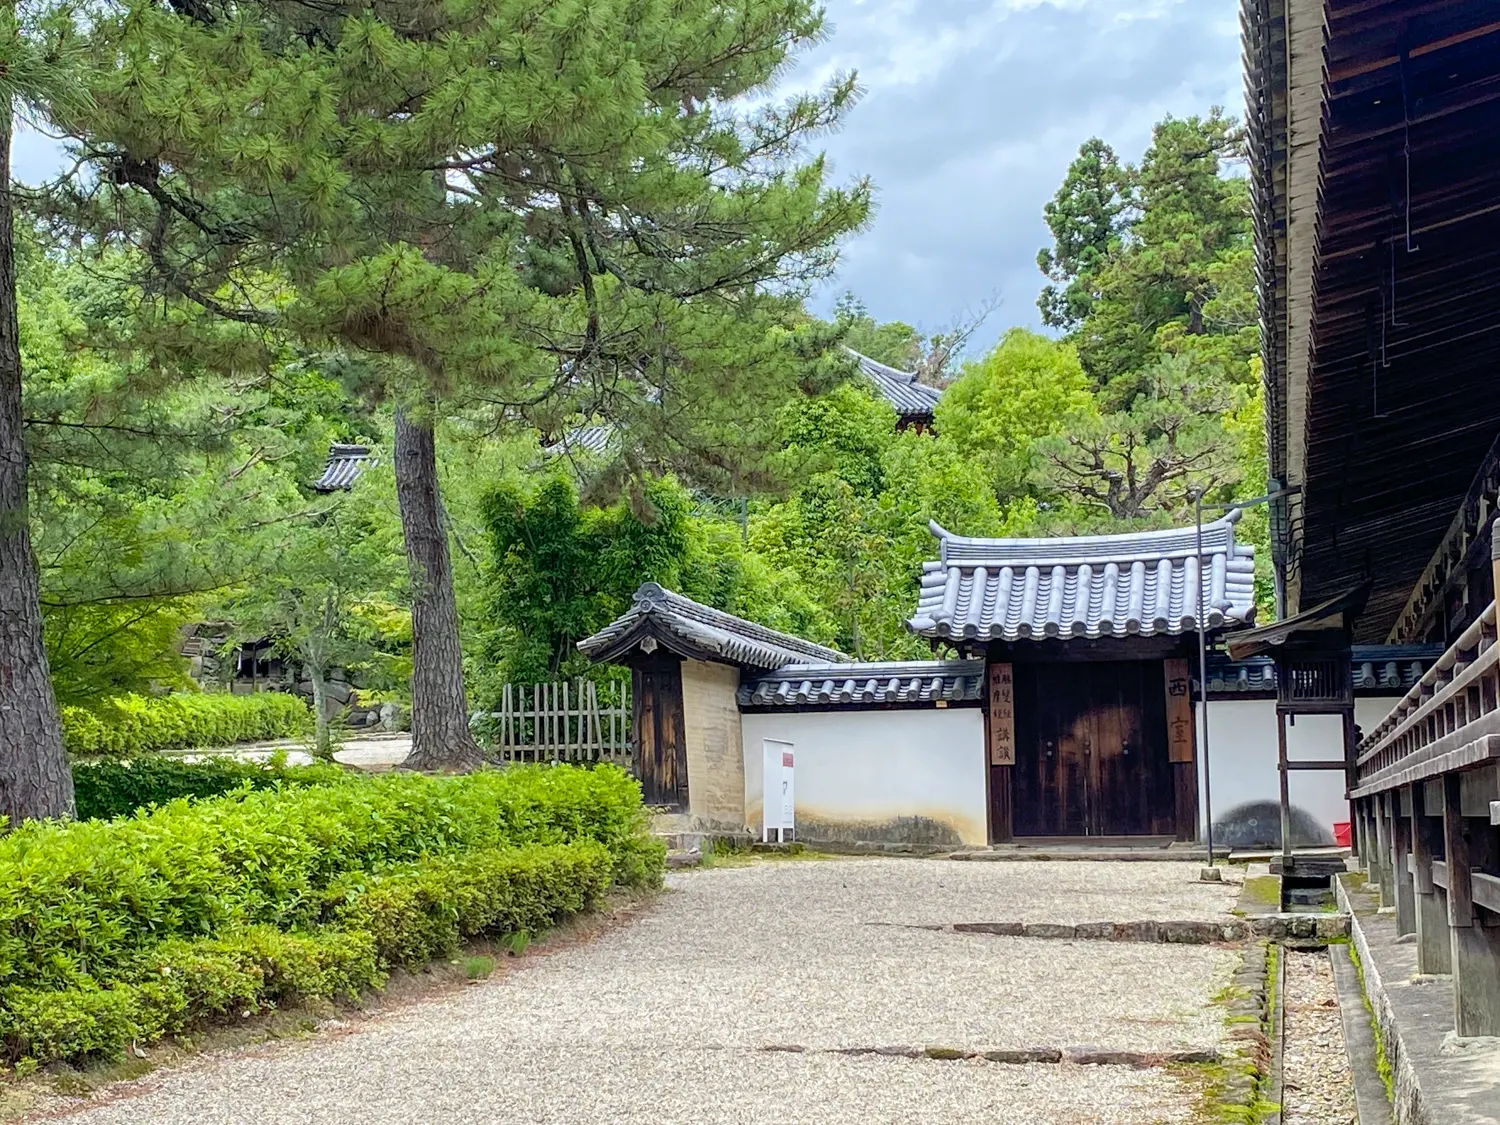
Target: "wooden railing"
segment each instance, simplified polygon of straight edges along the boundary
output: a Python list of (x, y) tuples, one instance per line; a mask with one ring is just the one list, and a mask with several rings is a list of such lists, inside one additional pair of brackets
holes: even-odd
[(473, 724), (478, 735), (505, 761), (518, 763), (555, 762), (586, 763), (612, 762), (630, 770), (633, 766), (633, 748), (630, 741), (631, 707), (629, 685), (616, 681), (600, 685), (590, 681), (556, 682), (527, 685), (504, 684), (499, 710), (476, 714)]
[(1392, 790), (1453, 771), (1473, 768), (1500, 757), (1500, 646), (1496, 645), (1496, 611), (1493, 602), (1411, 689), (1380, 724), (1359, 743), (1356, 752), (1356, 784), (1350, 795), (1355, 798)]
[(1392, 908), (1397, 934), (1414, 936), (1418, 973), (1452, 976), (1453, 1026), (1459, 1036), (1500, 1036), (1500, 799), (1500, 645), (1497, 640), (1495, 604), (1491, 604), (1358, 747), (1352, 797), (1357, 853), (1382, 906)]

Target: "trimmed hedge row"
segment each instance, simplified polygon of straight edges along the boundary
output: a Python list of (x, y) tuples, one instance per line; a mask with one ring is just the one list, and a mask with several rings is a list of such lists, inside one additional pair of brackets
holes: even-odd
[(348, 779), (352, 775), (335, 764), (317, 763), (301, 767), (243, 761), (226, 757), (211, 757), (195, 762), (164, 756), (144, 756), (132, 758), (99, 758), (74, 762), (72, 767), (78, 819), (108, 819), (131, 815), (138, 810), (158, 806), (182, 797), (205, 798), (220, 796), (244, 788), (255, 789), (332, 784)]
[(196, 802), (179, 800), (116, 822), (28, 823), (0, 840), (0, 1040), (9, 1060), (42, 1062), (116, 1049), (218, 1014), (275, 1004), (288, 996), (334, 996), (372, 986), (389, 965), (414, 965), (455, 949), (464, 936), (536, 930), (591, 903), (610, 885), (659, 886), (665, 848), (649, 834), (637, 783), (618, 768), (530, 767), (444, 778), (392, 773), (333, 785), (245, 792)]
[(91, 708), (62, 707), (63, 737), (68, 750), (75, 755), (136, 754), (165, 750), (219, 746), (299, 735), (310, 731), (313, 717), (307, 704), (294, 695), (276, 692), (263, 692), (250, 695), (177, 693), (159, 697), (125, 695), (106, 700)]
[(131, 1043), (147, 1042), (210, 1021), (307, 1000), (356, 998), (362, 990), (383, 984), (388, 966), (416, 967), (458, 951), (462, 940), (485, 934), (536, 933), (595, 904), (611, 883), (611, 856), (597, 841), (579, 841), (571, 844), (489, 849), (459, 857), (443, 857), (370, 878), (364, 887), (349, 892), (331, 911), (337, 922), (305, 931), (288, 933), (267, 925), (253, 926), (211, 939), (162, 941), (136, 960), (118, 980), (105, 988), (91, 980), (58, 991), (13, 986), (0, 991), (0, 1040), (8, 1060), (35, 1063), (93, 1055), (116, 1055)]

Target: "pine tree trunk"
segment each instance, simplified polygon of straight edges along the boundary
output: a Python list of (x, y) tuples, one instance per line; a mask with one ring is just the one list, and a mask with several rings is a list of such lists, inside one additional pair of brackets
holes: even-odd
[(469, 730), (463, 675), (459, 629), (444, 515), (438, 486), (433, 428), (415, 423), (404, 409), (395, 411), (395, 476), (412, 592), (413, 662), (412, 680), (412, 748), (402, 765), (421, 770), (469, 770), (483, 763), (484, 757)]
[(22, 417), (22, 375), (18, 335), (10, 165), (12, 122), (9, 104), (0, 104), (0, 811), (14, 824), (30, 818), (71, 817), (75, 810), (72, 777), (62, 741), (60, 717), (50, 679), (39, 600), (39, 574), (29, 535), (27, 470)]

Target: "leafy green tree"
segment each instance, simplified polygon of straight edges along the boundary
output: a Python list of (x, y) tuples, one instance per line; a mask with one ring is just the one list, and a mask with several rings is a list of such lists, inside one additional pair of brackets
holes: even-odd
[(386, 518), (368, 491), (368, 482), (358, 482), (351, 494), (338, 496), (305, 517), (280, 524), (276, 569), (256, 577), (256, 581), (224, 605), (235, 625), (238, 640), (269, 637), (277, 649), (297, 663), (310, 684), (315, 718), (315, 753), (320, 757), (332, 757), (328, 688), (329, 673), (336, 667), (348, 668), (372, 658), (382, 637), (381, 620), (389, 611), (394, 588), (400, 580), (399, 525)]
[(1089, 409), (1072, 419), (1062, 433), (1040, 443), (1044, 461), (1038, 472), (1045, 485), (1082, 507), (1118, 521), (1180, 516), (1191, 509), (1192, 497), (1200, 490), (1209, 494), (1240, 482), (1243, 462), (1240, 444), (1227, 428), (1227, 422), (1242, 405), (1248, 392), (1179, 356), (1167, 356), (1143, 373), (1143, 388), (1127, 408), (1104, 413)]
[(742, 3), (554, 0), (210, 0), (164, 7), (150, 0), (108, 3), (82, 27), (97, 59), (95, 110), (53, 116), (81, 141), (100, 173), (72, 203), (76, 220), (100, 235), (135, 239), (165, 294), (261, 332), (270, 328), (368, 355), (396, 409), (393, 461), (411, 579), (414, 642), (412, 766), (466, 766), (481, 757), (467, 729), (459, 629), (433, 429), (464, 397), (481, 393), (508, 418), (528, 417), (547, 430), (568, 417), (601, 417), (621, 427), (621, 484), (664, 465), (720, 486), (750, 479), (739, 451), (763, 428), (768, 408), (808, 382), (833, 337), (796, 326), (801, 293), (830, 269), (837, 240), (866, 219), (868, 187), (828, 188), (822, 160), (802, 157), (803, 139), (837, 124), (856, 94), (852, 75), (788, 102), (743, 109), (736, 101), (763, 88), (799, 49), (823, 34), (822, 15), (806, 0), (746, 0)]
[(944, 441), (972, 463), (985, 466), (997, 496), (1003, 504), (1026, 493), (1036, 466), (1038, 440), (1057, 434), (1067, 422), (1092, 404), (1088, 381), (1071, 345), (1016, 327), (984, 358), (965, 367), (963, 374), (946, 390), (936, 409), (936, 426)]
[(1099, 138), (1090, 138), (1081, 147), (1056, 195), (1044, 206), (1044, 216), (1055, 241), (1053, 247), (1039, 250), (1037, 264), (1053, 283), (1045, 286), (1037, 302), (1044, 324), (1072, 331), (1087, 317), (1096, 298), (1096, 277), (1110, 257), (1119, 250), (1128, 227), (1133, 200), (1131, 171), (1121, 163), (1111, 147)]
[(869, 314), (865, 305), (851, 292), (845, 292), (835, 304), (835, 324), (843, 333), (843, 342), (849, 348), (878, 362), (902, 371), (916, 371), (923, 358), (924, 342), (920, 333), (910, 325), (899, 321), (879, 323)]
[(529, 683), (595, 673), (575, 645), (626, 610), (639, 583), (654, 581), (716, 607), (768, 625), (816, 637), (828, 631), (817, 607), (796, 590), (793, 576), (781, 575), (743, 546), (739, 529), (732, 522), (697, 511), (688, 491), (669, 477), (645, 485), (646, 519), (628, 501), (597, 509), (580, 506), (573, 481), (554, 475), (531, 488), (514, 482), (494, 488), (484, 501), (492, 549), (490, 631), (482, 646), (494, 670), (485, 695), (494, 698), (503, 682)]

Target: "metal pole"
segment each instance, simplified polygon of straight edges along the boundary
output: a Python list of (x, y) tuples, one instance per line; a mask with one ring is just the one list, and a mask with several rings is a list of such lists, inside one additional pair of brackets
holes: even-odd
[(1202, 757), (1207, 851), (1209, 867), (1215, 866), (1213, 843), (1209, 745), (1209, 723), (1207, 694), (1205, 586), (1203, 572), (1202, 488), (1195, 497), (1196, 556), (1197, 562), (1197, 620), (1201, 721), (1201, 735), (1200, 750)]

